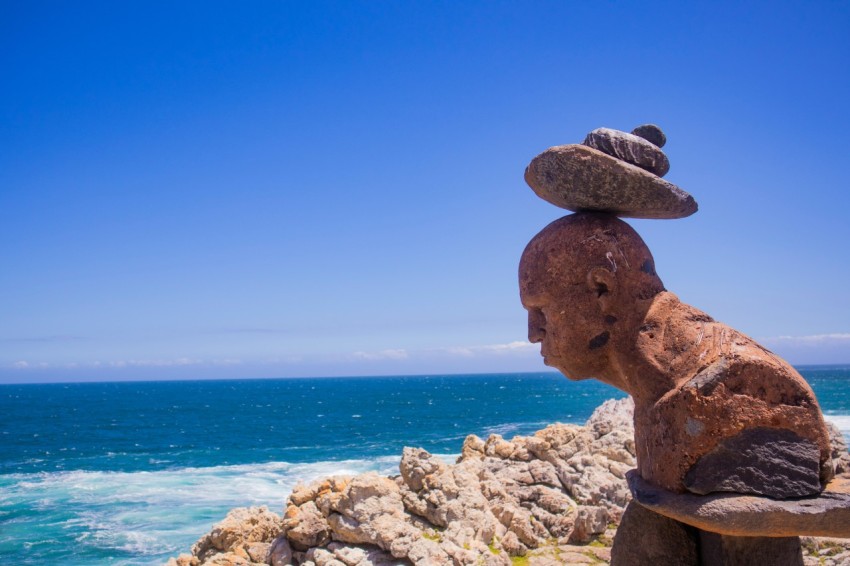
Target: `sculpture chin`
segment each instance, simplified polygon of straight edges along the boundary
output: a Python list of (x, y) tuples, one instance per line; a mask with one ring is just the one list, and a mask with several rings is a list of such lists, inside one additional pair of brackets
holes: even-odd
[(589, 376), (584, 376), (574, 371), (569, 370), (562, 365), (558, 364), (557, 360), (551, 360), (544, 357), (544, 364), (557, 370), (561, 373), (568, 379), (572, 381), (580, 381), (585, 380), (589, 378)]
[(591, 378), (588, 377), (584, 377), (572, 375), (562, 370), (559, 370), (566, 378), (572, 381), (581, 381), (586, 380)]

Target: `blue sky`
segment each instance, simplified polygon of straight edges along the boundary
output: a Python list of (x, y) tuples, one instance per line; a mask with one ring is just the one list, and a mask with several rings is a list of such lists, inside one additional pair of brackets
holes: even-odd
[(631, 222), (651, 247), (665, 285), (685, 300), (757, 339), (796, 364), (850, 362), (848, 129), (850, 125), (850, 4), (834, 2), (694, 3), (668, 2), (203, 2), (0, 2), (0, 381), (17, 381), (404, 374), (542, 370), (537, 346), (527, 345), (525, 315), (518, 298), (515, 268), (524, 245), (539, 229), (565, 213), (535, 197), (521, 177), (529, 160), (551, 145), (580, 142), (595, 127), (625, 129), (651, 121), (665, 129), (671, 172), (665, 177), (695, 195), (701, 211), (686, 220)]

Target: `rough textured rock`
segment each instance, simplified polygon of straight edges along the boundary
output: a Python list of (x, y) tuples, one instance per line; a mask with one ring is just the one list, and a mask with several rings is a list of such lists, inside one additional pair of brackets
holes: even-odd
[(766, 564), (773, 566), (803, 566), (803, 560), (801, 542), (799, 537), (732, 537), (719, 535), (714, 533), (700, 532), (700, 564), (727, 566)]
[[(259, 566), (387, 566), (394, 565), (509, 566), (513, 557), (521, 557), (530, 566), (609, 563), (615, 526), (631, 498), (625, 472), (635, 464), (632, 422), (633, 402), (629, 399), (608, 401), (598, 408), (584, 426), (553, 424), (530, 436), (520, 436), (507, 440), (495, 434), (486, 439), (468, 436), (458, 463), (451, 465), (421, 449), (405, 449), (400, 466), (401, 475), (389, 479), (373, 473), (352, 477), (334, 477), (296, 486), (288, 500), (283, 519), (263, 508), (235, 510), (192, 548), (198, 555), (182, 555), (169, 561), (169, 566)], [(818, 539), (808, 539), (804, 546), (807, 556), (827, 560), (823, 564), (841, 564), (842, 553), (850, 553), (850, 547)], [(653, 565), (676, 562), (655, 561)]]
[(305, 554), (305, 563), (311, 562), (317, 566), (395, 566), (406, 563), (375, 547), (366, 545), (358, 546), (332, 542), (324, 548), (313, 548)]
[(323, 545), (330, 540), (331, 528), (326, 517), (321, 512), (314, 501), (310, 500), (299, 506), (288, 506), (284, 516), (284, 524), (287, 536), (293, 548), (300, 550), (305, 550), (311, 547)]
[[(643, 319), (644, 331), (640, 332), (637, 346), (647, 358), (667, 369), (665, 377), (670, 377), (670, 389), (659, 395), (639, 395), (643, 400), (636, 409), (635, 438), (638, 449), (638, 467), (642, 476), (660, 486), (676, 491), (685, 491), (684, 477), (698, 460), (747, 429), (772, 428), (790, 431), (817, 446), (819, 483), (824, 484), (833, 475), (828, 434), (814, 394), (806, 382), (791, 366), (744, 335), (721, 323), (716, 322), (703, 312), (682, 303), (672, 293), (663, 293), (656, 297)], [(765, 483), (757, 479), (748, 491), (759, 491)], [(748, 478), (739, 477), (739, 488)], [(781, 497), (781, 491), (774, 491), (774, 496)]]
[[(633, 404), (630, 398), (604, 403), (584, 426), (553, 424), (532, 435), (507, 440), (496, 434), (486, 439), (467, 437), (461, 456), (453, 466), (421, 449), (405, 448), (399, 467), (401, 474), (393, 479), (369, 473), (351, 477), (336, 477), (296, 486), (289, 498), (285, 513), (259, 538), (252, 534), (256, 529), (255, 510), (236, 510), (194, 547), (197, 564), (228, 558), (234, 564), (251, 564), (259, 558), (275, 566), (290, 564), (323, 566), (384, 564), (508, 566), (512, 557), (559, 545), (558, 556), (569, 552), (565, 549), (597, 538), (619, 519), (630, 497), (624, 474), (635, 465), (631, 423)], [(541, 563), (552, 558), (543, 551), (535, 560)], [(237, 523), (246, 520), (248, 528)]]
[(668, 159), (658, 146), (637, 135), (607, 128), (599, 128), (589, 133), (584, 141), (583, 145), (596, 149), (606, 154), (641, 168), (660, 177), (664, 176), (669, 170), (670, 165)]
[(725, 535), (761, 537), (779, 537), (803, 535), (850, 538), (850, 478), (845, 477), (837, 478), (819, 496), (787, 500), (775, 500), (764, 497), (732, 494), (717, 494), (701, 496), (690, 494), (679, 494), (656, 487), (643, 480), (637, 473), (630, 472), (628, 477), (632, 493), (640, 504), (657, 513), (700, 529)]
[(697, 530), (655, 513), (633, 502), (629, 504), (617, 531), (611, 553), (611, 566), (669, 566), (697, 566), (699, 555), (698, 534)]
[(286, 566), (291, 564), (293, 555), (291, 546), (286, 536), (280, 536), (272, 541), (268, 559), (269, 566)]
[(830, 438), (831, 453), (835, 476), (843, 474), (850, 474), (850, 452), (848, 452), (848, 446), (839, 429), (834, 423), (826, 422)]
[(697, 204), (693, 197), (678, 187), (645, 170), (585, 145), (564, 145), (550, 148), (533, 159), (526, 169), (525, 180), (538, 196), (556, 206), (573, 211), (601, 211), (623, 217), (642, 218), (680, 218), (689, 216), (697, 211)]
[(827, 538), (802, 537), (802, 542), (804, 555), (803, 559), (806, 566), (845, 566), (850, 563), (850, 540), (835, 539)]
[(716, 448), (705, 455), (687, 472), (684, 484), (689, 491), (699, 494), (718, 492), (727, 492), (762, 495), (781, 499), (814, 495), (821, 492), (819, 452), (816, 444), (788, 430), (764, 428), (756, 428), (746, 430), (718, 444)]
[(196, 542), (191, 553), (203, 563), (225, 564), (229, 561), (235, 564), (239, 562), (246, 564), (266, 562), (266, 555), (257, 560), (253, 560), (251, 555), (262, 551), (255, 544), (270, 542), (276, 538), (283, 528), (283, 522), (280, 516), (272, 512), (266, 507), (232, 509), (223, 521), (215, 525), (210, 532)]
[(659, 148), (662, 148), (666, 142), (666, 136), (660, 128), (653, 124), (645, 124), (635, 128), (631, 133), (648, 141)]
[(167, 561), (166, 566), (200, 566), (200, 560), (196, 556), (188, 554), (182, 554), (175, 558), (171, 558)]

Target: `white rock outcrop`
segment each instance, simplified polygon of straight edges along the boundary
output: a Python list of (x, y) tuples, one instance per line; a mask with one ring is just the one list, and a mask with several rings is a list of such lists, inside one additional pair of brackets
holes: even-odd
[[(553, 424), (529, 436), (517, 436), (509, 441), (496, 434), (484, 439), (471, 435), (465, 439), (459, 459), (452, 465), (420, 448), (404, 448), (397, 477), (384, 477), (375, 473), (329, 478), (296, 486), (287, 501), (283, 518), (263, 507), (233, 510), (192, 548), (192, 553), (170, 559), (167, 566), (379, 566), (402, 565), (429, 566), (510, 566), (513, 557), (526, 555), (531, 566), (608, 563), (611, 537), (631, 497), (624, 474), (636, 465), (632, 422), (633, 402), (628, 398), (601, 404), (584, 426)], [(849, 546), (812, 538), (806, 549), (807, 564), (829, 544), (829, 553), (841, 557)], [(840, 433), (832, 431), (838, 471), (847, 471), (850, 458)]]
[(531, 436), (518, 436), (508, 440), (494, 434), (485, 440), (472, 435), (465, 440), (459, 460), (451, 465), (422, 449), (404, 448), (400, 464), (400, 475), (389, 478), (371, 472), (352, 477), (333, 477), (296, 487), (290, 495), (282, 518), (264, 508), (236, 509), (193, 546), (192, 555), (183, 555), (168, 562), (174, 566), (228, 565), (359, 566), (401, 564), (422, 566), (511, 565), (511, 556), (522, 555), (540, 546), (587, 542), (618, 521), (630, 497), (624, 473), (635, 466), (631, 399), (603, 403), (585, 426), (553, 424)]

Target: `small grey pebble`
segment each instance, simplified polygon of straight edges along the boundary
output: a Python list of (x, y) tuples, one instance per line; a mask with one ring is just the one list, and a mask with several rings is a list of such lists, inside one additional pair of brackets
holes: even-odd
[(635, 128), (631, 133), (646, 140), (660, 148), (664, 146), (666, 142), (666, 137), (662, 130), (657, 126), (653, 124), (645, 124)]

